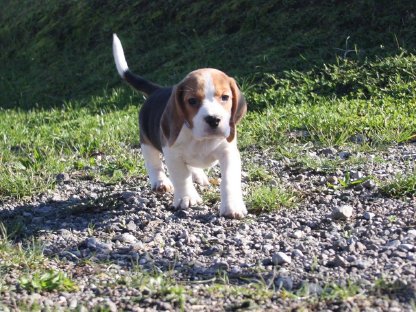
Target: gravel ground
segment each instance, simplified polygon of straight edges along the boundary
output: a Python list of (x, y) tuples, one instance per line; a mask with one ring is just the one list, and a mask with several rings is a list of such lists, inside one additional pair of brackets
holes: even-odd
[[(138, 179), (117, 185), (106, 185), (89, 180), (80, 172), (61, 173), (57, 177), (58, 185), (55, 190), (24, 203), (6, 202), (0, 206), (0, 219), (7, 223), (23, 222), (22, 239), (33, 235), (44, 244), (44, 253), (57, 268), (67, 272), (79, 287), (77, 292), (44, 292), (40, 294), (30, 294), (19, 286), (17, 278), (18, 268), (7, 273), (5, 282), (11, 290), (2, 294), (3, 308), (13, 310), (23, 302), (28, 306), (35, 301), (40, 307), (58, 310), (86, 311), (92, 309), (114, 311), (171, 310), (210, 311), (254, 309), (350, 311), (354, 310), (377, 311), (410, 311), (415, 309), (416, 295), (416, 225), (415, 198), (395, 199), (380, 194), (379, 186), (399, 174), (405, 174), (415, 169), (416, 143), (391, 147), (381, 152), (359, 153), (331, 148), (321, 149), (306, 146), (299, 152), (310, 160), (336, 160), (342, 162), (355, 157), (363, 161), (331, 171), (316, 167), (310, 168), (298, 161), (287, 159), (274, 160), (269, 152), (252, 148), (242, 152), (243, 168), (253, 163), (266, 169), (273, 178), (266, 182), (249, 182), (247, 171), (243, 176), (245, 193), (256, 183), (285, 186), (295, 189), (301, 198), (297, 208), (283, 209), (273, 213), (251, 214), (244, 220), (232, 220), (219, 217), (217, 204), (176, 211), (170, 208), (171, 195), (162, 195), (151, 192), (146, 179)], [(346, 290), (352, 285), (359, 285), (358, 293), (345, 300), (339, 297), (329, 298), (325, 289), (332, 283)], [(350, 188), (328, 187), (328, 182), (337, 186), (347, 172), (353, 181), (371, 175), (370, 180)], [(186, 295), (176, 294), (173, 288), (163, 289), (163, 281), (181, 285)], [(211, 186), (201, 192), (214, 192), (218, 187)], [(211, 170), (210, 176), (218, 176), (218, 170)], [(261, 295), (262, 288), (268, 295)], [(160, 281), (154, 276), (163, 276)]]

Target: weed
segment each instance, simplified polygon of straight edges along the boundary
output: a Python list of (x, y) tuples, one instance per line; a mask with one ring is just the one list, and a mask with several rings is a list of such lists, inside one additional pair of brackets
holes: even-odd
[(0, 271), (8, 271), (15, 267), (19, 267), (30, 270), (41, 267), (46, 263), (46, 259), (43, 255), (43, 249), (41, 245), (34, 240), (27, 242), (25, 246), (20, 243), (16, 245), (11, 243), (9, 234), (7, 233), (7, 229), (4, 224), (0, 222), (0, 257), (2, 260), (0, 263)]
[(287, 208), (294, 208), (299, 200), (299, 194), (294, 191), (278, 187), (260, 186), (253, 189), (248, 196), (247, 201), (249, 207), (249, 211), (253, 213), (272, 212), (280, 209), (284, 207)]
[(240, 296), (245, 299), (252, 299), (256, 301), (261, 300), (268, 299), (272, 298), (275, 293), (274, 290), (263, 279), (259, 278), (252, 279), (243, 284), (238, 284), (231, 282), (226, 272), (221, 272), (223, 273), (212, 280), (206, 281), (204, 282), (208, 284), (206, 290), (209, 294), (222, 297), (222, 298), (226, 298), (230, 296)]
[[(371, 178), (372, 177), (364, 177), (359, 179), (353, 180), (351, 179), (349, 170), (345, 174), (344, 178), (340, 178), (338, 179), (338, 183), (339, 183), (341, 188), (350, 188), (355, 186), (360, 185)], [(328, 182), (327, 183), (328, 187), (336, 189), (340, 187), (338, 187)]]
[(299, 289), (294, 292), (283, 291), (280, 296), (296, 299), (305, 299), (312, 303), (321, 300), (333, 302), (344, 301), (361, 294), (363, 290), (358, 284), (349, 280), (343, 284), (331, 283), (326, 284), (321, 287), (314, 284), (313, 286), (308, 283), (304, 283)]
[(325, 286), (320, 296), (322, 300), (337, 301), (344, 301), (361, 293), (362, 289), (355, 283), (348, 281), (345, 285), (341, 285), (332, 283)]
[(392, 297), (414, 298), (414, 289), (409, 285), (399, 280), (389, 280), (384, 277), (381, 277), (374, 282), (373, 290), (378, 296), (382, 295), (386, 295)]
[(76, 285), (65, 273), (51, 269), (45, 272), (36, 272), (32, 274), (27, 274), (21, 277), (19, 281), (21, 287), (31, 292), (39, 292), (46, 291), (50, 292), (55, 290), (60, 291), (75, 291), (79, 288)]
[(317, 256), (314, 256), (312, 260), (311, 268), (311, 272), (317, 272), (317, 270), (319, 267), (319, 261)]
[(89, 236), (94, 236), (95, 230), (95, 224), (91, 222), (88, 223), (87, 232)]
[(399, 198), (402, 197), (412, 197), (416, 196), (416, 173), (412, 173), (405, 176), (397, 176), (394, 180), (384, 184), (380, 188), (380, 192), (386, 196)]
[(389, 215), (387, 218), (387, 219), (390, 223), (394, 223), (397, 222), (397, 216), (395, 215)]
[(247, 179), (250, 181), (256, 181), (269, 182), (273, 178), (267, 170), (263, 167), (255, 165), (249, 165), (247, 169)]
[(206, 191), (202, 193), (203, 201), (207, 203), (212, 206), (216, 204), (220, 201), (220, 193), (216, 190), (210, 188)]
[(131, 273), (123, 282), (135, 288), (140, 290), (143, 298), (155, 296), (162, 296), (162, 297), (176, 305), (179, 310), (184, 311), (185, 309), (186, 295), (186, 291), (185, 287), (179, 284), (167, 273), (149, 273), (142, 271), (139, 267), (135, 267)]

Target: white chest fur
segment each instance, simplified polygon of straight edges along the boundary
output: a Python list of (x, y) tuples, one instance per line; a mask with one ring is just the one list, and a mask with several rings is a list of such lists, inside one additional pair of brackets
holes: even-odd
[(183, 126), (179, 135), (175, 143), (170, 147), (164, 147), (163, 150), (164, 154), (175, 154), (175, 156), (183, 160), (184, 163), (192, 167), (205, 168), (211, 167), (216, 164), (219, 158), (228, 146), (235, 143), (228, 143), (225, 138), (221, 137), (198, 140), (194, 138), (190, 129), (185, 126)]

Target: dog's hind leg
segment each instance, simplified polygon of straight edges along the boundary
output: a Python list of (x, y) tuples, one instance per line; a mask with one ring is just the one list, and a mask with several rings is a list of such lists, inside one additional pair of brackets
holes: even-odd
[(152, 190), (163, 193), (166, 192), (173, 192), (173, 186), (169, 178), (166, 176), (162, 161), (160, 157), (160, 152), (156, 148), (151, 145), (142, 143), (141, 146), (142, 156), (143, 154), (146, 169), (149, 176), (150, 181)]

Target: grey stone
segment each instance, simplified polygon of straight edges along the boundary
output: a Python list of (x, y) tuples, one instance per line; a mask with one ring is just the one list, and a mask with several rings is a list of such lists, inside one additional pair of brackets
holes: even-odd
[(128, 200), (134, 197), (135, 197), (136, 194), (134, 192), (126, 191), (122, 193), (121, 196), (124, 200)]
[(402, 251), (413, 251), (415, 250), (415, 246), (412, 244), (403, 243), (403, 244), (398, 245), (398, 247), (397, 248)]
[(369, 179), (365, 181), (362, 184), (363, 187), (367, 189), (370, 189), (371, 190), (376, 188), (377, 186), (375, 182), (373, 180)]
[(350, 178), (353, 180), (357, 180), (362, 179), (364, 175), (363, 174), (362, 172), (358, 171), (352, 171), (354, 170), (350, 171)]
[(303, 237), (304, 235), (303, 231), (299, 230), (294, 231), (290, 236), (293, 238), (298, 239), (299, 239)]
[(273, 264), (278, 265), (289, 264), (292, 262), (291, 257), (282, 252), (276, 252), (276, 253), (272, 255), (272, 260)]
[(292, 252), (292, 257), (295, 258), (300, 258), (304, 256), (304, 255), (301, 250), (297, 249), (294, 249)]
[(360, 242), (355, 242), (356, 249), (359, 251), (363, 251), (367, 249), (367, 247), (363, 244)]
[(37, 214), (44, 215), (48, 215), (52, 213), (56, 208), (52, 206), (48, 206), (44, 205), (46, 206), (41, 206), (37, 208), (36, 208), (34, 212)]
[(97, 239), (94, 237), (89, 237), (91, 238), (87, 238), (85, 242), (87, 247), (92, 249), (96, 249), (97, 245)]
[(276, 290), (284, 289), (288, 291), (291, 291), (293, 288), (293, 281), (291, 277), (287, 276), (279, 276), (279, 277), (275, 279), (274, 283), (276, 288)]
[(132, 244), (137, 242), (137, 240), (132, 234), (128, 233), (122, 233), (124, 234), (120, 234), (114, 237), (114, 240), (117, 240), (121, 242), (128, 243)]
[(335, 184), (334, 185), (338, 184), (338, 178), (335, 176), (330, 176), (327, 178), (327, 182), (331, 184)]
[(44, 218), (42, 217), (33, 217), (32, 219), (32, 223), (39, 224), (37, 223), (42, 223), (44, 220)]
[(350, 140), (351, 142), (357, 144), (363, 144), (367, 142), (368, 140), (368, 139), (365, 135), (361, 134), (356, 134), (352, 136), (351, 135)]
[(407, 231), (407, 233), (409, 236), (416, 237), (416, 229), (411, 229)]
[(399, 248), (397, 247), (401, 244), (400, 240), (391, 240), (387, 242), (386, 247), (390, 249), (394, 249)]
[(331, 148), (325, 148), (320, 151), (320, 155), (321, 153), (322, 155), (327, 157), (328, 156), (335, 155), (337, 151), (335, 148), (329, 147)]
[(351, 266), (355, 267), (359, 269), (365, 269), (369, 267), (369, 263), (363, 260), (357, 259), (359, 260), (357, 260), (352, 263), (351, 262)]
[(58, 174), (57, 174), (55, 178), (58, 183), (61, 182), (68, 182), (70, 179), (70, 177), (68, 173), (60, 173)]
[(399, 257), (404, 259), (407, 258), (407, 253), (402, 251), (396, 250), (392, 252), (391, 256), (395, 257)]
[(351, 153), (349, 152), (343, 151), (338, 154), (338, 155), (341, 159), (345, 160), (351, 157)]
[(328, 266), (333, 267), (342, 267), (344, 268), (348, 266), (349, 264), (347, 260), (341, 256), (340, 255), (336, 255), (334, 259), (328, 263)]
[(126, 226), (127, 230), (132, 231), (136, 231), (137, 227), (135, 223), (132, 221), (130, 221)]
[(175, 249), (168, 247), (166, 249), (165, 247), (164, 253), (163, 253), (165, 257), (170, 258), (170, 259), (174, 258), (175, 254)]
[(363, 215), (364, 219), (371, 221), (369, 220), (372, 220), (375, 216), (375, 214), (371, 212), (367, 211), (366, 212), (365, 211)]
[(116, 312), (118, 311), (117, 306), (113, 301), (107, 298), (105, 302), (107, 307), (108, 308), (110, 312)]
[(217, 271), (219, 270), (224, 271), (228, 271), (229, 269), (229, 264), (227, 262), (223, 262), (222, 261), (214, 263), (213, 268), (213, 269)]
[(338, 220), (344, 220), (348, 219), (352, 216), (353, 208), (352, 206), (348, 205), (341, 205), (343, 206), (338, 206), (333, 209), (332, 214), (332, 218)]

